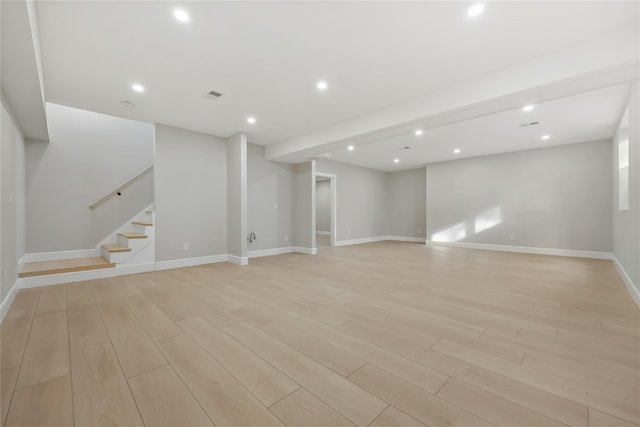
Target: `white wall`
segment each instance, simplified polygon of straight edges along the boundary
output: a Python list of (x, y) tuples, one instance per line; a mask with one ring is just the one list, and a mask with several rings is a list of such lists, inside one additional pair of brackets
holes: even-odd
[(294, 170), (293, 203), (293, 240), (294, 246), (311, 249), (316, 247), (315, 222), (315, 162), (313, 161), (295, 165)]
[(234, 256), (242, 258), (247, 257), (247, 154), (247, 146), (246, 135), (242, 133), (238, 133), (228, 139), (227, 146), (227, 253)]
[(322, 181), (316, 181), (316, 231), (327, 232), (331, 232), (331, 220), (330, 216), (331, 200), (331, 184), (329, 180)]
[(426, 228), (426, 168), (421, 168), (387, 173), (387, 201), (389, 220), (389, 236), (395, 236), (421, 238), (425, 238)]
[[(156, 125), (155, 199), (156, 209), (156, 261), (162, 261), (227, 254), (227, 169), (227, 139), (162, 125)], [(188, 243), (189, 249), (183, 250), (183, 243)]]
[(294, 165), (270, 161), (265, 159), (265, 147), (248, 143), (248, 169), (247, 173), (248, 185), (248, 208), (247, 213), (248, 223), (247, 232), (256, 234), (257, 239), (248, 246), (248, 251), (291, 247), (293, 231), (292, 220), (293, 206), (292, 202), (293, 192)]
[(27, 235), (26, 250), (30, 253), (85, 249), (91, 249), (125, 222), (153, 202), (153, 173), (148, 174), (128, 188), (123, 191), (123, 195), (114, 197), (94, 210), (88, 208), (91, 204), (153, 163), (153, 125), (53, 104), (47, 104), (50, 142), (28, 141), (26, 154), (27, 170), (26, 182), (27, 202)]
[(612, 246), (611, 225), (612, 175), (610, 141), (599, 141), (432, 164), (427, 166), (427, 239), (503, 245), (609, 252)]
[(386, 187), (387, 187), (387, 173), (328, 160), (316, 160), (316, 172), (328, 173), (337, 175), (337, 240), (341, 241), (373, 237), (380, 237), (389, 235)]
[(613, 209), (613, 253), (640, 294), (640, 85), (637, 80), (632, 86), (628, 102), (629, 114), (629, 210), (618, 211), (618, 153), (617, 134), (613, 141)]
[(6, 99), (2, 95), (2, 106), (0, 126), (1, 130), (0, 153), (0, 234), (1, 238), (0, 257), (0, 300), (3, 301), (16, 282), (18, 271), (18, 262), (24, 254), (25, 242), (25, 204), (24, 181), (25, 172), (24, 153), (24, 137), (14, 118)]

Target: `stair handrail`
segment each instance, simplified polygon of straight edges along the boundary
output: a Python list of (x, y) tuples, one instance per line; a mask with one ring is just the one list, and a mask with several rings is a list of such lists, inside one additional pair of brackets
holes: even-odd
[(110, 192), (106, 194), (93, 203), (89, 207), (90, 209), (94, 209), (98, 207), (104, 203), (109, 199), (117, 194), (147, 173), (152, 170), (154, 166), (152, 165), (146, 168), (120, 185)]

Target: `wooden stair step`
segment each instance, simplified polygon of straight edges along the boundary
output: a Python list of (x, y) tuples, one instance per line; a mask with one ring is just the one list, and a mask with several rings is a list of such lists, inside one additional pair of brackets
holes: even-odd
[(103, 244), (102, 247), (109, 252), (129, 252), (133, 249), (126, 247), (122, 246), (118, 244)]
[(134, 221), (131, 223), (135, 225), (148, 226), (153, 226), (153, 223), (149, 221)]
[(116, 263), (110, 263), (102, 257), (92, 257), (88, 258), (83, 258), (29, 263), (25, 264), (18, 277), (30, 277), (55, 274), (111, 268), (115, 267)]
[(118, 233), (119, 236), (122, 236), (126, 238), (132, 239), (143, 238), (147, 238), (148, 236), (146, 235), (128, 232), (126, 233)]

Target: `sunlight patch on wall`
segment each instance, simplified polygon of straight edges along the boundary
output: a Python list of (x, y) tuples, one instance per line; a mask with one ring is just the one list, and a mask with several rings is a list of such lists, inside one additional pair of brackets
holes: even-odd
[(498, 206), (488, 210), (476, 216), (475, 221), (475, 233), (479, 233), (486, 230), (491, 228), (501, 223), (501, 207)]
[(437, 242), (455, 242), (464, 239), (466, 236), (466, 223), (460, 223), (432, 235), (431, 240)]

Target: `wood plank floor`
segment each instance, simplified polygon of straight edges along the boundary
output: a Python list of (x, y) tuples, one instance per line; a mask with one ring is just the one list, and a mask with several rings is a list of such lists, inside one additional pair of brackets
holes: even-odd
[(245, 267), (224, 263), (19, 291), (2, 327), (1, 413), (3, 425), (56, 425), (321, 426), (624, 426), (640, 425), (640, 315), (610, 261), (484, 251), (396, 242), (383, 242), (339, 248), (322, 247), (317, 256), (292, 254), (254, 259)]

